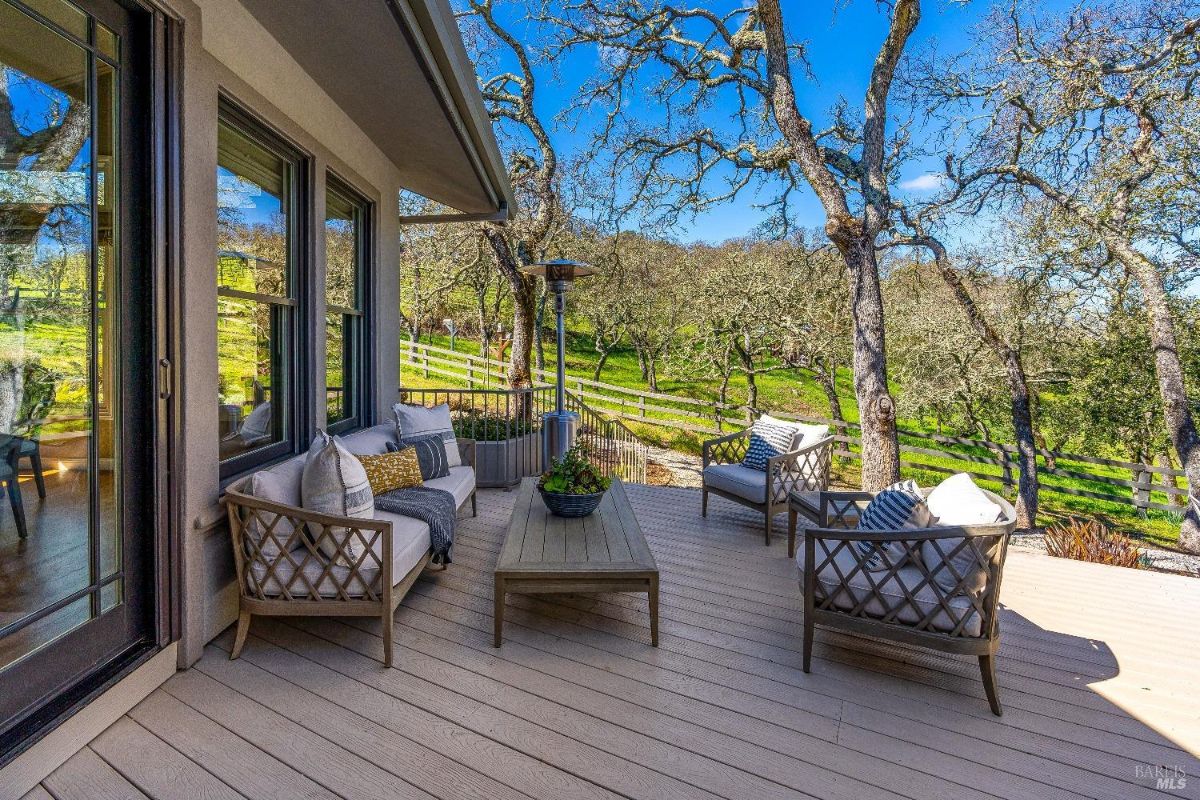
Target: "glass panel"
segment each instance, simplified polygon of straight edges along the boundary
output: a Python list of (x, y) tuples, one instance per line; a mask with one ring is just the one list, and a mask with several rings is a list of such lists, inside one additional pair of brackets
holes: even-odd
[(96, 295), (95, 322), (96, 397), (94, 428), (97, 432), (96, 466), (99, 494), (100, 580), (119, 571), (121, 562), (120, 485), (119, 411), (120, 363), (116, 349), (118, 284), (119, 270), (115, 268), (118, 243), (117, 208), (119, 196), (117, 189), (118, 162), (117, 129), (119, 92), (115, 70), (104, 62), (96, 61), (97, 125), (96, 135), (97, 191)]
[(285, 440), (287, 402), (272, 403), (274, 397), (286, 398), (286, 364), (290, 338), (287, 328), (291, 306), (285, 303), (291, 293), (289, 264), (291, 259), (289, 205), (290, 163), (222, 120), (218, 137), (218, 344), (220, 435), (220, 456), (222, 460)]
[(108, 57), (114, 61), (118, 59), (118, 39), (116, 34), (102, 24), (96, 23), (95, 28), (95, 45), (98, 51), (103, 55)]
[(37, 649), (53, 641), (91, 619), (91, 605), (90, 596), (84, 596), (62, 608), (35, 620), (20, 629), (0, 638), (0, 671)]
[[(96, 230), (109, 239), (102, 248), (111, 260), (116, 241), (111, 224), (98, 219), (92, 189), (94, 156), (114, 154), (111, 134), (92, 139), (88, 53), (4, 2), (0, 4), (0, 109), (11, 117), (1, 121), (0, 170), (0, 477), (8, 490), (0, 516), (0, 632), (0, 664), (7, 664), (89, 618), (90, 604), (86, 600), (42, 619), (38, 613), (91, 584), (98, 558), (98, 545), (90, 536), (97, 484), (107, 482), (111, 493), (111, 473), (98, 472), (94, 383), (98, 366), (94, 357)], [(106, 111), (100, 115), (110, 127), (113, 116)], [(106, 78), (111, 99), (111, 72)]]
[(347, 388), (343, 370), (345, 361), (346, 329), (343, 314), (326, 314), (326, 375), (327, 397), (327, 422), (332, 424), (350, 416), (348, 410), (354, 407), (347, 403)]
[(357, 205), (336, 191), (327, 192), (325, 229), (326, 239), (325, 243), (327, 272), (326, 277), (326, 302), (330, 305), (352, 308), (358, 308), (358, 293), (359, 209)]
[(87, 27), (88, 20), (86, 14), (73, 5), (63, 0), (23, 0), (28, 7), (41, 15), (54, 24), (61, 26), (63, 30), (82, 41), (86, 42), (88, 38)]
[[(362, 206), (332, 188), (327, 192), (325, 230), (326, 274), (326, 301), (329, 306), (356, 309), (360, 306), (360, 257), (362, 250)], [(355, 331), (362, 318), (337, 311), (327, 313), (326, 328), (327, 335), (326, 356), (327, 418), (329, 425), (357, 415), (357, 381), (358, 369)]]

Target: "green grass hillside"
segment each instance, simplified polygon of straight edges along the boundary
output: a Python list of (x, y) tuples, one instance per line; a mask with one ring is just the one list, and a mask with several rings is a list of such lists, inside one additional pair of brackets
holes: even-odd
[[(1045, 526), (1073, 515), (1099, 518), (1112, 528), (1160, 546), (1174, 547), (1178, 539), (1179, 515), (1153, 509), (1143, 514), (1123, 503), (1046, 491), (1042, 492), (1039, 522)], [(797, 371), (777, 371), (758, 376), (759, 409), (825, 418), (830, 414), (824, 394), (812, 379)], [(680, 430), (667, 424), (646, 424), (625, 420), (646, 443), (698, 455), (704, 435)], [(603, 382), (642, 391), (646, 389), (634, 350), (624, 348), (611, 353), (599, 378)], [(720, 390), (716, 380), (683, 379), (660, 366), (659, 392), (715, 403)], [(599, 359), (588, 336), (568, 333), (566, 365), (569, 377), (590, 378)], [(929, 467), (905, 466), (902, 473), (924, 485), (932, 485), (945, 476), (945, 471), (969, 468), (960, 460), (923, 454), (911, 457)], [(843, 413), (848, 420), (856, 423), (858, 416), (849, 371), (839, 373), (838, 386)], [(1094, 491), (1105, 487), (1070, 476), (1046, 475), (1040, 478), (1044, 487)], [(1061, 461), (1058, 468), (1109, 477), (1128, 478), (1128, 473), (1116, 468)], [(858, 485), (857, 461), (839, 459), (835, 465), (836, 479), (846, 485)], [(409, 371), (404, 376), (406, 386), (454, 385), (454, 381), (433, 374), (425, 380)], [(985, 448), (939, 444), (934, 448), (960, 454), (966, 459), (991, 456)], [(990, 488), (1012, 496), (1000, 481), (1000, 468), (993, 464), (970, 464), (972, 471), (997, 475), (995, 482), (983, 482)], [(731, 382), (728, 398), (734, 404), (745, 402), (746, 380), (737, 376)], [(455, 348), (458, 352), (479, 356), (478, 342), (459, 338)], [(545, 352), (547, 368), (553, 368), (555, 354), (553, 341), (547, 341)], [(434, 335), (421, 341), (449, 348), (449, 337)], [(923, 430), (919, 422), (902, 419), (902, 427), (911, 430)], [(903, 443), (930, 448), (927, 441), (902, 437)], [(1167, 495), (1154, 491), (1153, 502), (1168, 503)]]

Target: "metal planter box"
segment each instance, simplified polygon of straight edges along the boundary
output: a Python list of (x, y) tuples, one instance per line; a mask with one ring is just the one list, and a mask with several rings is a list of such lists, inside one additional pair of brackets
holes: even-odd
[(494, 441), (478, 441), (476, 445), (476, 485), (483, 488), (508, 487), (517, 484), (524, 477), (535, 476), (541, 474), (541, 431), (535, 431), (509, 439)]

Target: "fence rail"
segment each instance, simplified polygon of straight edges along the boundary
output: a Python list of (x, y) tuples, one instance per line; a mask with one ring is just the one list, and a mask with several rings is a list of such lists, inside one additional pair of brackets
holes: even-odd
[[(541, 435), (543, 414), (553, 408), (553, 386), (544, 384), (520, 390), (467, 387), (401, 387), (402, 401), (426, 406), (449, 403), (456, 434), (477, 440), (480, 474), (487, 477), (482, 485), (508, 485), (523, 477), (539, 474), (544, 467), (541, 463)], [(646, 482), (648, 448), (628, 426), (595, 410), (569, 389), (566, 393), (566, 407), (581, 416), (578, 436), (604, 474), (631, 482)], [(431, 367), (428, 372), (459, 380), (464, 377), (451, 371)], [(505, 443), (495, 458), (488, 454), (494, 443)]]
[[(1179, 511), (1171, 501), (1188, 496), (1185, 473), (1178, 469), (1101, 457), (1039, 449), (1038, 475), (1041, 492), (1101, 500), (1145, 510)], [(573, 399), (609, 421), (661, 427), (701, 435), (720, 435), (733, 427), (745, 427), (756, 413), (743, 405), (723, 404), (659, 392), (649, 392), (568, 375), (567, 387)], [(901, 428), (899, 433), (902, 468), (945, 474), (965, 472), (984, 482), (1007, 488), (1015, 487), (1019, 473), (1018, 452), (1016, 445)], [(405, 341), (401, 343), (402, 369), (476, 385), (505, 385), (505, 363), (428, 344)], [(778, 417), (832, 426), (840, 458), (861, 460), (861, 442), (858, 423), (772, 411)], [(552, 372), (534, 369), (534, 379), (553, 382)]]

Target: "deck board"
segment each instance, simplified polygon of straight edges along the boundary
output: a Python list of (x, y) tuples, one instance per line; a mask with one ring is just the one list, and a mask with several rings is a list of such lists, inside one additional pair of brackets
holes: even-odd
[[(761, 542), (761, 517), (716, 498), (701, 519), (698, 491), (630, 485), (626, 491), (661, 573), (661, 647), (648, 646), (646, 596), (637, 594), (512, 596), (508, 602), (504, 648), (492, 649), (492, 568), (498, 558), (515, 492), (480, 491), (478, 517), (460, 523), (454, 565), (421, 577), (396, 614), (395, 668), (383, 669), (380, 622), (371, 618), (255, 619), (242, 659), (228, 662), (229, 632), (212, 643), (195, 669), (174, 678), (43, 784), (59, 800), (94, 771), (96, 784), (152, 797), (311, 797), (618, 798), (829, 798), (838, 800), (1036, 798), (1119, 800), (1165, 796), (1138, 771), (1152, 765), (1179, 766), (1189, 777), (1187, 788), (1165, 795), (1200, 798), (1200, 702), (1193, 688), (1200, 661), (1200, 631), (1191, 617), (1200, 605), (1200, 580), (1090, 565), (1013, 551), (1005, 572), (999, 678), (1005, 717), (990, 715), (974, 660), (818, 629), (812, 674), (800, 671), (800, 595), (782, 534), (767, 548)], [(538, 530), (524, 546), (557, 547), (555, 530)], [(586, 548), (609, 543), (599, 528), (586, 537)]]

